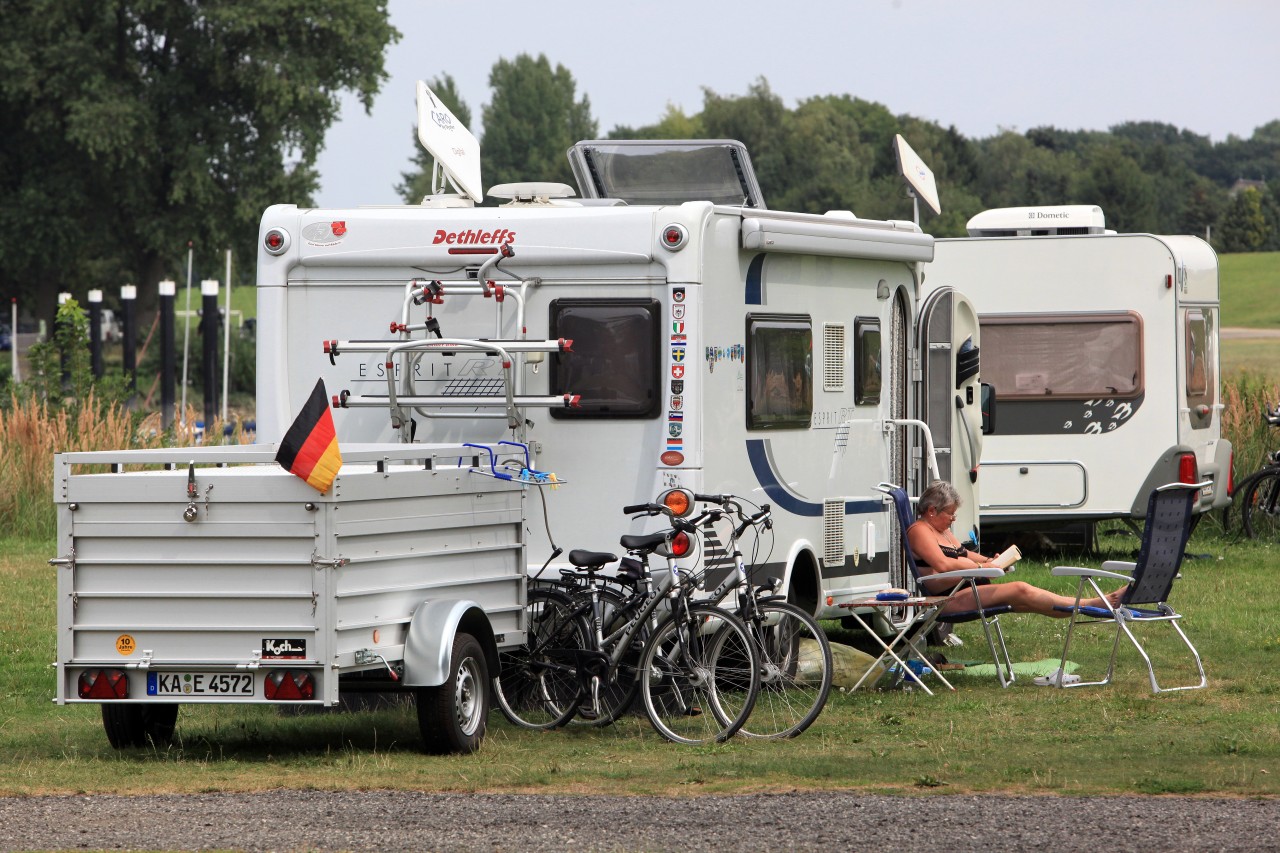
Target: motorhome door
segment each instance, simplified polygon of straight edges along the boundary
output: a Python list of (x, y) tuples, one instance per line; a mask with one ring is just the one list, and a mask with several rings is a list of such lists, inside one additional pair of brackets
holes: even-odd
[[(932, 292), (922, 308), (916, 337), (920, 370), (920, 382), (917, 392), (919, 418), (928, 426), (941, 479), (952, 482), (960, 493), (961, 503), (953, 529), (962, 542), (971, 536), (976, 540), (978, 525), (978, 469), (981, 447), (981, 393), (979, 373), (979, 325), (976, 311), (966, 298), (948, 286)], [(918, 474), (922, 488), (931, 478), (927, 448), (921, 440)]]

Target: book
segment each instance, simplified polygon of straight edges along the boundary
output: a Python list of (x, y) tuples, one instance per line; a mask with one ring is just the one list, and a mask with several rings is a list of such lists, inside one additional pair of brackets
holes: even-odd
[(1016, 545), (1012, 545), (996, 556), (990, 561), (989, 565), (995, 566), (1006, 571), (1021, 558), (1022, 554)]

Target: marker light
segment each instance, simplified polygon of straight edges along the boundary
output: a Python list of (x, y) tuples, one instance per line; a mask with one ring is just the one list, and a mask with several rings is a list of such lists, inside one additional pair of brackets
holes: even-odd
[(119, 669), (90, 669), (82, 672), (78, 679), (78, 694), (81, 699), (128, 699), (128, 680), (124, 671)]
[(663, 229), (661, 237), (661, 242), (663, 247), (671, 251), (676, 251), (682, 248), (686, 243), (688, 239), (688, 233), (684, 226), (677, 224), (670, 224)]
[(279, 228), (272, 228), (266, 232), (263, 238), (263, 244), (265, 249), (269, 254), (278, 256), (286, 251), (289, 245), (289, 238), (288, 233)]

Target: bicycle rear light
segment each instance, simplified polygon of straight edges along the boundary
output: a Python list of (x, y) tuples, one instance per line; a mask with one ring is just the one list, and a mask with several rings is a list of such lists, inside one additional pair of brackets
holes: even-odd
[(669, 510), (677, 517), (686, 517), (692, 512), (694, 505), (692, 493), (684, 489), (677, 488), (666, 491), (659, 498), (659, 502)]
[(690, 537), (683, 531), (678, 531), (671, 539), (671, 543), (670, 548), (672, 556), (678, 558), (683, 557), (689, 553), (692, 543)]

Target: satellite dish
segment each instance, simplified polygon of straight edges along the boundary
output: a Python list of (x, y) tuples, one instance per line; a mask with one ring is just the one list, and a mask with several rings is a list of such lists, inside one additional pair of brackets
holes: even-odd
[[(895, 150), (900, 171), (917, 200), (922, 200), (937, 215), (941, 213), (941, 208), (934, 176), (929, 168), (899, 133), (894, 138)], [(919, 220), (917, 206), (916, 217), (916, 225)]]
[[(475, 138), (423, 81), (418, 81), (416, 95), (418, 120), (417, 131), (419, 141), (435, 160), (435, 167), (459, 192), (479, 204), (483, 199), (480, 162), (480, 146)], [(437, 175), (433, 170), (432, 183), (433, 193), (443, 188), (443, 180), (437, 181)]]

